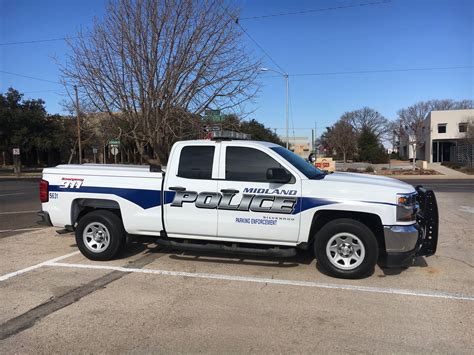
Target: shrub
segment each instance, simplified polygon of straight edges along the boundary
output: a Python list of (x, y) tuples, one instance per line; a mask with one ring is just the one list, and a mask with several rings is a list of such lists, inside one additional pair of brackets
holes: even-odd
[(373, 167), (369, 165), (370, 166), (368, 166), (365, 168), (365, 172), (369, 173), (373, 173), (375, 171)]
[(374, 164), (386, 163), (389, 161), (389, 157), (385, 150), (383, 146), (379, 141), (377, 137), (371, 130), (367, 128), (363, 128), (358, 139), (359, 157), (360, 161), (365, 161)]

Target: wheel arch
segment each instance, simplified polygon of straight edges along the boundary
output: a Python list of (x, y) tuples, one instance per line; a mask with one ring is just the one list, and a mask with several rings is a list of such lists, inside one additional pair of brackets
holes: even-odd
[(377, 240), (380, 252), (385, 252), (385, 244), (382, 221), (380, 216), (374, 213), (338, 210), (317, 210), (313, 217), (308, 238), (308, 245), (312, 245), (316, 234), (324, 225), (333, 220), (343, 218), (347, 218), (359, 221), (368, 227), (374, 234)]
[(71, 225), (76, 226), (80, 219), (87, 214), (93, 211), (100, 210), (108, 210), (116, 214), (119, 218), (123, 218), (121, 216), (120, 206), (118, 202), (113, 200), (106, 199), (88, 198), (79, 198), (72, 201), (71, 210)]

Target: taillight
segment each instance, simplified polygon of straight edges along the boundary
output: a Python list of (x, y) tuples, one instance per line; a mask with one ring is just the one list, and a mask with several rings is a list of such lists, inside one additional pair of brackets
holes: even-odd
[(48, 181), (42, 179), (41, 181), (40, 179), (40, 194), (39, 192), (41, 202), (44, 203), (49, 201), (49, 195), (48, 193), (49, 185)]

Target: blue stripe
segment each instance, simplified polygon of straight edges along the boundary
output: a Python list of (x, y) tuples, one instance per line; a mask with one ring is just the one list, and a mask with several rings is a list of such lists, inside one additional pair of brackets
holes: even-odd
[(298, 198), (298, 199), (293, 212), (292, 214), (298, 214), (298, 213), (306, 211), (306, 210), (326, 205), (335, 204), (339, 202), (331, 200), (318, 198), (304, 197), (303, 197)]
[[(132, 189), (122, 188), (96, 187), (82, 186), (78, 188), (66, 188), (56, 185), (49, 185), (49, 191), (66, 192), (106, 194), (111, 194), (125, 199), (145, 209), (156, 207), (161, 205), (161, 190)], [(165, 203), (171, 203), (167, 202), (166, 193), (165, 196)]]
[[(161, 205), (161, 190), (134, 189), (103, 187), (96, 187), (82, 186), (78, 188), (67, 188), (57, 185), (49, 185), (49, 191), (58, 192), (75, 192), (84, 193), (111, 194), (123, 198), (145, 209), (156, 207)], [(297, 214), (313, 208), (340, 203), (342, 202), (322, 198), (304, 197), (298, 197), (292, 214)], [(164, 204), (170, 204), (173, 200), (175, 195), (175, 191), (165, 191), (164, 196)], [(358, 201), (365, 203), (390, 205), (392, 206), (396, 206), (396, 204), (382, 202), (368, 201)]]
[(385, 202), (369, 201), (361, 201), (359, 202), (365, 203), (376, 204), (380, 204), (392, 206), (397, 206), (397, 204)]
[(165, 191), (164, 194), (164, 204), (171, 204), (174, 199), (176, 192), (174, 191)]

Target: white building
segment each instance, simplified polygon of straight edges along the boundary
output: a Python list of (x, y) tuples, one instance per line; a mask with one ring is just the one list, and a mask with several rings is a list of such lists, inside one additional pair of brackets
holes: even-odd
[[(469, 122), (474, 122), (474, 109), (465, 109), (462, 110), (431, 111), (424, 120), (423, 130), (424, 141), (418, 144), (416, 158), (420, 160), (425, 160), (431, 163), (451, 161), (449, 162), (465, 163), (467, 155), (471, 158), (471, 162), (474, 158), (474, 147), (463, 140), (465, 136)], [(412, 147), (408, 143), (408, 137), (402, 137), (400, 140), (400, 156), (412, 159), (413, 155)]]

